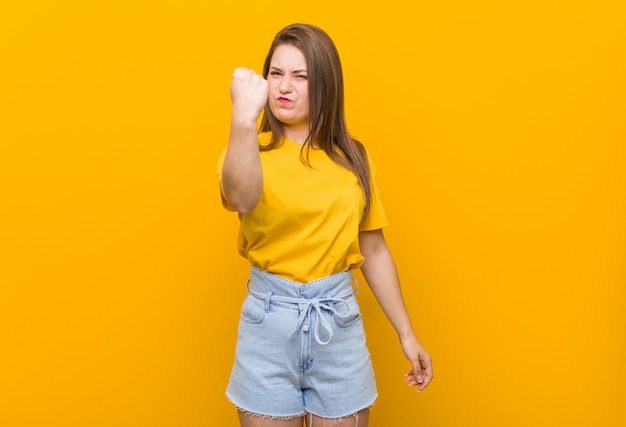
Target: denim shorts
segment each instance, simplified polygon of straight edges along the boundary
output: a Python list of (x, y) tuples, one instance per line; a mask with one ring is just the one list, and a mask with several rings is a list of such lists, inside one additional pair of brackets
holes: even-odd
[(228, 398), (241, 410), (270, 417), (286, 417), (299, 416), (309, 413), (325, 418), (339, 418), (353, 414), (372, 405), (377, 397), (375, 379), (358, 304), (352, 286), (353, 280), (351, 271), (342, 272), (304, 284), (291, 281), (252, 267), (247, 285), (248, 293), (242, 305), (235, 359), (226, 393)]

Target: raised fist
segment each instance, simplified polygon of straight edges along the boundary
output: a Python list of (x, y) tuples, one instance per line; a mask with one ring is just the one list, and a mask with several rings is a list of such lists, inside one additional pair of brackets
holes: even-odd
[(230, 88), (233, 114), (256, 120), (267, 102), (269, 90), (267, 81), (253, 70), (245, 68), (238, 68), (234, 70)]

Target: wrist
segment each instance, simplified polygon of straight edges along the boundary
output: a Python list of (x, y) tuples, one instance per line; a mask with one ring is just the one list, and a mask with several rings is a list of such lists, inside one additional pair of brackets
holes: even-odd
[(398, 336), (401, 342), (405, 342), (405, 341), (414, 339), (417, 340), (417, 338), (412, 328), (410, 328), (402, 331), (398, 331)]
[(238, 111), (233, 109), (231, 117), (231, 126), (235, 126), (241, 128), (252, 128), (256, 130), (258, 123), (258, 119), (260, 114), (256, 114), (255, 112), (243, 111)]

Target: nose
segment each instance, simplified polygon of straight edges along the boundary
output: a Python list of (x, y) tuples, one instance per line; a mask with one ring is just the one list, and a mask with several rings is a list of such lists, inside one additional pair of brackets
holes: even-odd
[(278, 88), (281, 93), (286, 93), (291, 91), (291, 86), (290, 77), (288, 76), (282, 76)]

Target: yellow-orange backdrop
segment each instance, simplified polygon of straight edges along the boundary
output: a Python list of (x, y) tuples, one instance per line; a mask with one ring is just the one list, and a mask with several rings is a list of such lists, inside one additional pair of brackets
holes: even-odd
[(0, 426), (34, 426), (234, 426), (237, 416), (223, 394), (231, 363), (247, 264), (235, 251), (237, 218), (221, 209), (215, 178), (215, 161), (228, 136), (230, 75), (235, 66), (260, 68), (273, 33), (295, 20), (320, 25), (334, 38), (342, 56), (346, 79), (347, 111), (351, 132), (368, 146), (379, 166), (381, 191), (392, 225), (386, 232), (401, 273), (405, 294), (420, 337), (435, 358), (436, 380), (422, 395), (403, 385), (404, 362), (395, 335), (365, 286), (360, 295), (381, 396), (372, 415), (371, 426), (625, 426), (626, 306), (626, 121), (626, 9), (623, 1), (511, 1), (371, 2), (325, 0), (309, 3), (174, 1), (8, 1), (0, 4), (0, 210)]

